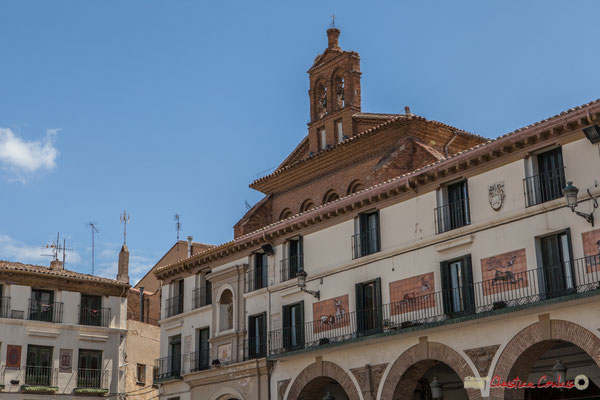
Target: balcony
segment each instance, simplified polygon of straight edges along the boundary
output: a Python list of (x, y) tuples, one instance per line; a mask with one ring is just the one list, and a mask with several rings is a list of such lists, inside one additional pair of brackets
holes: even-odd
[(95, 394), (99, 395), (108, 393), (107, 375), (107, 371), (98, 369), (80, 369), (77, 370), (77, 386), (74, 390), (74, 393), (79, 394)]
[(29, 320), (33, 320), (58, 323), (62, 322), (63, 306), (63, 302), (51, 303), (45, 303), (31, 299), (29, 300), (28, 317)]
[(79, 325), (97, 326), (108, 327), (110, 323), (111, 313), (110, 308), (103, 308), (95, 309), (79, 306)]
[(57, 391), (58, 389), (56, 381), (57, 375), (55, 370), (51, 367), (50, 367), (28, 365), (24, 367), (24, 385), (21, 386), (21, 391), (28, 393), (52, 393)]
[(182, 374), (181, 365), (181, 355), (173, 356), (165, 357), (155, 360), (154, 373), (154, 382), (157, 383), (175, 379), (180, 379)]
[(465, 226), (470, 224), (469, 198), (465, 198), (460, 200), (443, 205), (434, 209), (434, 215), (436, 234), (442, 233)]
[(9, 297), (0, 297), (0, 318), (9, 318), (11, 313), (10, 307), (11, 303), (11, 298)]
[(212, 292), (209, 287), (205, 286), (197, 288), (192, 291), (192, 301), (194, 309), (209, 305), (212, 303)]
[(246, 293), (248, 293), (268, 286), (268, 267), (260, 267), (258, 268), (252, 268), (247, 271), (246, 282)]
[(179, 314), (183, 312), (183, 295), (179, 295), (168, 299), (166, 299), (166, 318)]
[(379, 229), (371, 229), (369, 230), (365, 230), (352, 236), (351, 238), (353, 259), (355, 259), (378, 252), (380, 249), (379, 239), (380, 235)]
[(564, 170), (564, 168), (559, 168), (561, 169), (550, 170), (540, 174), (528, 177), (523, 180), (526, 207), (529, 207), (559, 198), (563, 196), (562, 190), (566, 185)]
[(210, 348), (206, 348), (199, 351), (191, 353), (189, 359), (189, 372), (196, 372), (204, 370), (210, 369), (211, 365), (210, 356)]
[(529, 270), (519, 273), (497, 272), (495, 278), (455, 289), (443, 290), (427, 295), (415, 297), (377, 307), (347, 313), (331, 319), (307, 322), (302, 325), (271, 331), (268, 338), (268, 356), (276, 356), (292, 351), (312, 349), (319, 346), (346, 342), (370, 335), (391, 334), (395, 331), (401, 332), (410, 329), (421, 329), (435, 326), (453, 321), (458, 322), (468, 319), (486, 317), (498, 312), (515, 311), (544, 301), (562, 301), (573, 298), (600, 294), (600, 255), (582, 258), (550, 267)]
[(284, 282), (288, 280), (296, 278), (296, 275), (298, 272), (303, 270), (303, 259), (302, 255), (295, 255), (288, 258), (284, 259), (280, 261), (280, 282)]
[(267, 341), (265, 336), (260, 336), (258, 337), (252, 337), (244, 339), (244, 360), (256, 359), (266, 357), (267, 353)]

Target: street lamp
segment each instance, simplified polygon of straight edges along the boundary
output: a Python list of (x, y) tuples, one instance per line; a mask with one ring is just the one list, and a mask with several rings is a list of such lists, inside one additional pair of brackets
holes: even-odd
[(553, 367), (552, 370), (555, 380), (556, 383), (566, 382), (566, 376), (567, 368), (565, 365), (561, 363), (560, 358)]
[(435, 376), (430, 384), (431, 393), (434, 400), (438, 400), (441, 399), (443, 390), (442, 385), (437, 379)]
[[(567, 205), (574, 213), (582, 217), (589, 223), (594, 227), (594, 221), (593, 210), (589, 214), (581, 212), (575, 210), (578, 204), (578, 195), (579, 189), (572, 184), (574, 182), (568, 181), (566, 186), (563, 190)], [(593, 209), (596, 209), (598, 206), (597, 198), (594, 198), (591, 194), (590, 190), (588, 188), (587, 192), (593, 202)]]
[(307, 274), (303, 269), (296, 274), (298, 280), (297, 284), (301, 291), (305, 292), (320, 300), (320, 291), (314, 291), (305, 289), (306, 285), (306, 280)]
[(325, 396), (324, 396), (322, 400), (335, 400), (335, 397), (330, 393), (332, 392), (327, 392)]

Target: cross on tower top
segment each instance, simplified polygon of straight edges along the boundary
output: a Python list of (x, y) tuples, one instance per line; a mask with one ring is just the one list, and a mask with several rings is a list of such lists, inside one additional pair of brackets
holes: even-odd
[(336, 20), (335, 14), (333, 14), (331, 15), (332, 21), (330, 25), (330, 28), (335, 28), (335, 18)]

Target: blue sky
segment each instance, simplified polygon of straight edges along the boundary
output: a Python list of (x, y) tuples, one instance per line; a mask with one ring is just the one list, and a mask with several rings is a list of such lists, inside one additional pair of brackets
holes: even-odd
[(182, 214), (182, 237), (192, 234), (197, 241), (218, 244), (232, 239), (232, 226), (245, 213), (245, 201), (253, 204), (262, 197), (247, 186), (258, 174), (279, 164), (305, 135), (308, 118), (308, 70), (314, 57), (324, 50), (331, 13), (336, 13), (342, 48), (361, 53), (363, 112), (401, 112), (407, 104), (413, 113), (489, 137), (495, 137), (600, 96), (600, 54), (598, 50), (600, 1), (405, 1), (383, 2), (322, 1), (283, 2), (119, 1), (1, 1), (0, 6), (0, 258), (48, 265), (40, 246), (51, 241), (59, 230), (74, 250), (67, 258), (68, 268), (88, 273), (91, 269), (91, 236), (85, 222), (96, 221), (101, 232), (96, 237), (96, 273), (114, 277), (122, 235), (119, 214), (124, 208), (132, 215), (128, 233), (133, 281), (142, 276), (175, 241), (174, 212)]

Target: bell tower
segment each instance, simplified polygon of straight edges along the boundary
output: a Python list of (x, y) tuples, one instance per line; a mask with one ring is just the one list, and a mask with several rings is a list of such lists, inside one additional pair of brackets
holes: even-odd
[(332, 27), (327, 30), (328, 46), (324, 52), (315, 58), (313, 65), (308, 71), (310, 86), (309, 94), (310, 104), (309, 141), (309, 151), (315, 153), (335, 145), (356, 133), (353, 126), (352, 115), (361, 111), (360, 76), (360, 58), (357, 52), (349, 51), (343, 51), (339, 45), (340, 29)]

